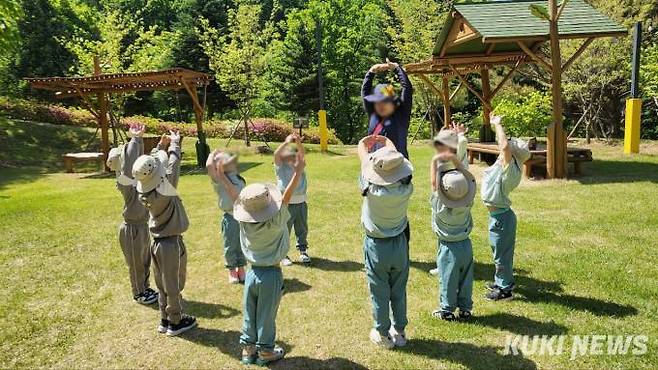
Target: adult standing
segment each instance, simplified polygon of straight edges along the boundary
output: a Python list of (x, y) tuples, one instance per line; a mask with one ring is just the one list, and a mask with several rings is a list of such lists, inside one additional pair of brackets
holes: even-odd
[[(388, 58), (386, 63), (373, 65), (367, 73), (363, 81), (361, 94), (365, 110), (369, 117), (368, 135), (382, 135), (392, 141), (396, 148), (405, 158), (409, 158), (407, 147), (407, 137), (411, 114), (413, 89), (410, 81), (404, 69), (397, 63), (390, 62)], [(391, 84), (379, 84), (372, 88), (373, 82), (376, 74), (394, 70), (401, 86), (401, 91), (398, 96)], [(368, 149), (371, 151), (380, 148), (376, 146)]]

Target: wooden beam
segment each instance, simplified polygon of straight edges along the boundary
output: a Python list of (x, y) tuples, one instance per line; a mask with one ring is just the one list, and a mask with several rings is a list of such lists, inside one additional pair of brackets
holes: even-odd
[(522, 63), (522, 60), (519, 60), (510, 70), (494, 89), (491, 94), (491, 98), (495, 97), (500, 90)]
[(520, 41), (517, 41), (517, 43), (522, 50), (529, 56), (537, 62), (538, 62), (545, 67), (548, 71), (552, 71), (552, 67), (550, 63), (549, 63), (534, 52), (524, 43)]
[(423, 75), (419, 75), (419, 77), (435, 94), (443, 100), (443, 93), (427, 76)]
[[(109, 172), (109, 169), (105, 163), (109, 153), (109, 136), (108, 105), (107, 94), (101, 92), (97, 94), (99, 109), (99, 115), (98, 120), (101, 133), (101, 151), (104, 156), (103, 160), (104, 164), (103, 167), (105, 172)], [(93, 60), (94, 64), (94, 75), (98, 76), (102, 74), (99, 58), (98, 56), (94, 56)]]
[(487, 48), (486, 50), (486, 54), (487, 56), (491, 55), (491, 54), (495, 48), (497, 44), (496, 42), (492, 42)]
[(199, 104), (196, 88), (192, 89), (184, 79), (182, 76), (180, 79), (183, 85), (187, 91), (193, 103), (195, 115), (195, 119), (197, 128), (197, 133), (203, 136), (203, 125), (202, 125), (204, 117), (204, 111), (203, 107)]
[(453, 71), (454, 72), (456, 77), (462, 81), (463, 83), (482, 103), (485, 106), (489, 109), (491, 109), (491, 105), (484, 98), (475, 88), (471, 86), (465, 78), (450, 65), (450, 67)]
[(463, 82), (461, 81), (460, 80), (459, 84), (455, 90), (450, 94), (449, 99), (451, 102), (453, 99), (459, 91), (463, 85)]
[(559, 20), (566, 6), (569, 1), (570, 0), (562, 0), (562, 2), (557, 13), (556, 20)]
[(549, 26), (550, 36), (551, 58), (551, 69), (552, 117), (552, 121), (547, 130), (547, 178), (566, 178), (567, 172), (566, 134), (563, 129), (562, 118), (562, 91), (561, 87), (562, 71), (561, 52), (560, 50), (557, 0), (548, 0), (548, 5), (550, 16)]
[[(594, 40), (594, 38), (587, 38), (579, 48), (562, 66), (562, 73), (569, 68), (574, 61), (579, 57)], [(567, 0), (562, 0), (565, 1)]]
[(449, 79), (447, 76), (443, 76), (442, 82), (442, 86), (444, 105), (444, 129), (450, 126), (451, 120), (450, 94), (449, 85)]

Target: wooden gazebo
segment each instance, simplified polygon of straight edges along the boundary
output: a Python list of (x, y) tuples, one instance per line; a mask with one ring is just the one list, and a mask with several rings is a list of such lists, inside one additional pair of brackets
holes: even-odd
[[(483, 127), (480, 134), (480, 141), (493, 141), (493, 134), (489, 127), (489, 114), (492, 110), (491, 101), (518, 68), (525, 63), (534, 63), (548, 71), (552, 77), (553, 107), (553, 124), (548, 128), (547, 141), (547, 174), (549, 178), (566, 178), (567, 153), (565, 132), (562, 127), (561, 88), (561, 75), (582, 53), (595, 38), (625, 35), (627, 31), (581, 0), (562, 0), (562, 5), (557, 5), (556, 0), (536, 1), (509, 1), (463, 4), (454, 5), (436, 42), (431, 58), (417, 63), (407, 64), (405, 68), (409, 74), (415, 75), (428, 85), (431, 90), (442, 99), (444, 107), (444, 124), (448, 125), (451, 121), (450, 102), (460, 88), (465, 87), (482, 102), (483, 110)], [(559, 39), (584, 39), (583, 43), (571, 57), (563, 62), (560, 54)], [(497, 86), (490, 86), (490, 68), (504, 66), (509, 69)], [(471, 73), (480, 74), (481, 90), (469, 83), (466, 76)], [(550, 42), (551, 56), (544, 56), (538, 51), (545, 42)], [(434, 84), (428, 75), (440, 75), (442, 80), (441, 89)], [(454, 77), (459, 80), (458, 88), (451, 93), (449, 83)]]
[[(49, 90), (54, 92), (57, 98), (78, 97), (81, 101), (98, 120), (101, 136), (101, 150), (105, 158), (109, 151), (109, 94), (126, 93), (138, 91), (173, 90), (185, 89), (191, 98), (194, 106), (195, 117), (198, 138), (197, 147), (197, 159), (202, 167), (209, 152), (203, 130), (204, 108), (198, 97), (197, 88), (207, 86), (212, 79), (210, 75), (203, 73), (180, 68), (176, 68), (157, 71), (143, 72), (102, 74), (97, 58), (95, 64), (95, 74), (91, 76), (77, 77), (39, 77), (26, 79), (33, 88)], [(90, 95), (96, 96), (95, 102), (90, 99)]]

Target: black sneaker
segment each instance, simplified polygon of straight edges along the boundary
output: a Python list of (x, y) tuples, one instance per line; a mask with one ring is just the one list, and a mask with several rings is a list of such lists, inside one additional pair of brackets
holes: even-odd
[(149, 305), (154, 303), (158, 301), (159, 294), (151, 289), (149, 288), (144, 292), (134, 296), (134, 300), (138, 303), (144, 305)]
[[(486, 284), (486, 286), (487, 290), (492, 291), (498, 289), (500, 289), (499, 285), (498, 287), (494, 282), (490, 282)], [(512, 283), (509, 289), (510, 291), (514, 289), (515, 287), (515, 283)]]
[(157, 331), (162, 334), (166, 333), (168, 328), (170, 324), (169, 320), (165, 319), (161, 319), (161, 321), (158, 327)]
[(166, 332), (166, 336), (175, 336), (187, 331), (197, 326), (197, 322), (195, 317), (188, 315), (184, 314), (178, 324), (174, 324), (170, 323)]
[(471, 311), (465, 310), (461, 310), (460, 308), (459, 315), (459, 319), (463, 320), (467, 320), (473, 317)]
[(498, 288), (496, 289), (491, 291), (485, 295), (485, 299), (493, 301), (507, 300), (511, 300), (512, 298), (512, 291), (510, 290), (502, 290)]
[(454, 314), (455, 313), (440, 310), (436, 310), (432, 312), (432, 316), (439, 319), (447, 321), (454, 321), (456, 318)]

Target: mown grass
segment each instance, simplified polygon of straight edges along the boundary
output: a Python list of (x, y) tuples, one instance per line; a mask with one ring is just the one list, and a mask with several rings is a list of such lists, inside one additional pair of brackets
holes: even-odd
[[(434, 320), (428, 315), (437, 305), (437, 281), (426, 272), (434, 265), (437, 243), (429, 225), (427, 164), (432, 151), (422, 144), (411, 147), (416, 189), (409, 212), (412, 225), (412, 268), (408, 288), (410, 345), (402, 350), (379, 351), (366, 338), (371, 324), (369, 300), (362, 268), (362, 232), (359, 223), (360, 200), (356, 179), (359, 167), (352, 147), (336, 147), (333, 154), (323, 155), (311, 150), (308, 156), (311, 266), (296, 265), (284, 270), (286, 290), (278, 316), (278, 339), (290, 354), (273, 368), (374, 368), (652, 368), (658, 361), (656, 353), (658, 278), (656, 271), (658, 223), (655, 201), (658, 190), (658, 157), (647, 155), (624, 157), (619, 146), (593, 145), (595, 162), (585, 166), (585, 175), (568, 181), (525, 181), (512, 197), (519, 220), (516, 265), (518, 287), (515, 301), (494, 303), (483, 300), (484, 284), (494, 272), (486, 232), (486, 210), (478, 203), (473, 210), (475, 226), (472, 236), (476, 261), (474, 299), (476, 317), (469, 323), (447, 323)], [(155, 332), (158, 310), (137, 305), (131, 301), (126, 268), (115, 237), (122, 204), (111, 176), (56, 173), (59, 155), (78, 146), (92, 132), (0, 120), (0, 157), (7, 168), (0, 168), (0, 344), (0, 367), (115, 368), (240, 368), (238, 339), (241, 322), (241, 286), (228, 285), (223, 267), (216, 197), (205, 174), (194, 169), (193, 140), (185, 141), (185, 166), (179, 189), (192, 223), (185, 237), (189, 255), (187, 285), (184, 291), (188, 311), (199, 317), (199, 328), (180, 338), (167, 338)], [(649, 352), (641, 356), (582, 356), (570, 361), (570, 352), (556, 356), (533, 354), (509, 357), (502, 349), (509, 334), (549, 335), (638, 334), (649, 335)], [(248, 183), (273, 180), (272, 156), (245, 153), (241, 158)], [(472, 166), (478, 179), (484, 165)]]

